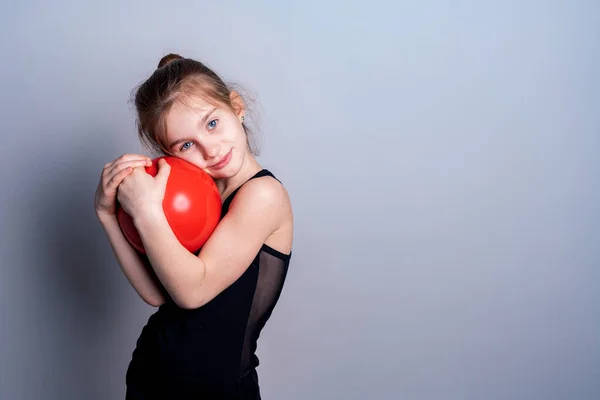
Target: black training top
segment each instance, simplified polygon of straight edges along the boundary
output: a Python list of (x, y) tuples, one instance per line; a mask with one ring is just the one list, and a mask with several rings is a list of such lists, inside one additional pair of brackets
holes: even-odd
[[(260, 364), (255, 353), (259, 336), (279, 298), (287, 273), (291, 254), (284, 254), (264, 244), (250, 265), (240, 278), (211, 301), (200, 308), (190, 310), (180, 308), (170, 299), (151, 315), (138, 340), (126, 376), (128, 398), (179, 399), (195, 398), (210, 399), (259, 399), (258, 379), (255, 368)], [(230, 203), (240, 188), (237, 188), (223, 203), (221, 218), (228, 212)], [(250, 179), (266, 176), (274, 177), (268, 170), (262, 169)]]

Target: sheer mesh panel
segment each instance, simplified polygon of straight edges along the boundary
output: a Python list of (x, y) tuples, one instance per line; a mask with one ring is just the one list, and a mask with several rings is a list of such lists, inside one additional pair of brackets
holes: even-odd
[(249, 367), (254, 367), (258, 365), (258, 360), (255, 356), (256, 344), (261, 331), (270, 315), (278, 300), (282, 290), (288, 267), (289, 256), (280, 253), (268, 247), (263, 247), (259, 256), (259, 270), (256, 288), (246, 330), (242, 357), (241, 368), (242, 376), (247, 371)]

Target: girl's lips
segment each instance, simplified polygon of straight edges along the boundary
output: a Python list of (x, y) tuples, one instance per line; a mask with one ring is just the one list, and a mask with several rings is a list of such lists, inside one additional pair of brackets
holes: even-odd
[(231, 149), (222, 159), (215, 164), (210, 167), (212, 169), (220, 169), (227, 165), (231, 159), (232, 151)]

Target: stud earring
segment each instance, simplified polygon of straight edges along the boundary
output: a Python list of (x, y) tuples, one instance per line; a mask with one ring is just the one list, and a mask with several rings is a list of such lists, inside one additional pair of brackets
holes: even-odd
[(241, 117), (241, 121), (243, 124), (244, 120), (244, 116)]

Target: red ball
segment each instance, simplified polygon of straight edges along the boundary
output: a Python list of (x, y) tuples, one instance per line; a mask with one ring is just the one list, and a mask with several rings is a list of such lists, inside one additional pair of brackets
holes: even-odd
[[(172, 168), (167, 182), (163, 204), (163, 209), (167, 220), (176, 237), (188, 251), (195, 253), (204, 245), (216, 227), (220, 219), (222, 203), (218, 189), (213, 179), (205, 172), (191, 163), (175, 157), (163, 156), (154, 159), (151, 166), (145, 168), (150, 175), (156, 176), (158, 169), (157, 162), (163, 157)], [(129, 243), (142, 254), (146, 254), (142, 241), (130, 215), (126, 213), (122, 207), (118, 206), (117, 218), (122, 231)]]

